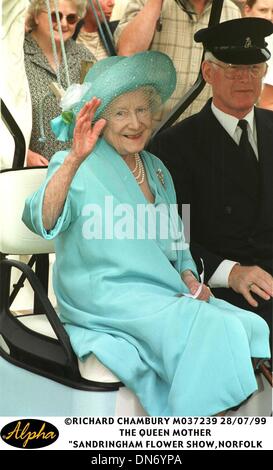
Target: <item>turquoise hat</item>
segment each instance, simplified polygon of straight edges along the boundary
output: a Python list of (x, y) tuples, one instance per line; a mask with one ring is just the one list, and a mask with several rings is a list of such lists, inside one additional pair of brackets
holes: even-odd
[[(101, 103), (96, 112), (94, 120), (98, 120), (113, 100), (125, 93), (133, 91), (145, 86), (151, 86), (157, 93), (163, 103), (171, 96), (175, 89), (176, 85), (176, 72), (172, 61), (166, 54), (156, 51), (144, 51), (128, 57), (124, 56), (112, 56), (101, 60), (94, 64), (87, 74), (84, 80), (84, 84), (85, 90), (78, 102), (73, 105), (71, 109), (52, 121), (51, 126), (53, 131), (59, 140), (68, 140), (72, 137), (75, 124), (75, 117), (84, 105), (94, 97), (101, 99)], [(59, 120), (62, 119), (63, 123)]]

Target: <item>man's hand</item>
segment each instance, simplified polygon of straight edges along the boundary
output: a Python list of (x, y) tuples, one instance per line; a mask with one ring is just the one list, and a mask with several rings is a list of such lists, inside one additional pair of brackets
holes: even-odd
[(254, 307), (258, 307), (258, 304), (251, 294), (252, 292), (260, 297), (265, 300), (269, 300), (273, 295), (273, 277), (263, 269), (257, 266), (243, 266), (236, 264), (232, 269), (229, 275), (229, 280), (228, 278), (229, 286), (236, 292), (242, 294), (249, 304)]

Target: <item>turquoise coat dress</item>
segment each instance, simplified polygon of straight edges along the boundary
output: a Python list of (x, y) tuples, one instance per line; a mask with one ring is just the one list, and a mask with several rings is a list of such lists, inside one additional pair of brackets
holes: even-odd
[[(51, 160), (46, 181), (26, 202), (23, 219), (29, 228), (47, 239), (55, 238), (56, 258), (53, 274), (54, 288), (58, 302), (61, 318), (70, 337), (73, 349), (82, 361), (92, 352), (136, 394), (148, 414), (188, 416), (212, 415), (239, 404), (255, 391), (257, 387), (250, 357), (269, 357), (268, 326), (259, 316), (232, 306), (224, 301), (212, 297), (209, 303), (177, 294), (189, 293), (179, 274), (186, 269), (197, 272), (187, 245), (174, 227), (174, 220), (165, 209), (176, 202), (174, 187), (169, 173), (161, 161), (145, 150), (141, 154), (155, 201), (154, 205), (148, 203), (128, 166), (110, 145), (101, 137), (92, 153), (81, 165), (73, 179), (63, 210), (54, 228), (47, 232), (42, 225), (42, 207), (44, 191), (49, 180), (65, 159), (67, 152), (58, 152)], [(148, 207), (158, 210), (148, 226), (144, 222), (141, 210)], [(166, 225), (170, 227), (168, 234), (159, 232)], [(150, 225), (156, 228), (154, 232), (150, 230)]]

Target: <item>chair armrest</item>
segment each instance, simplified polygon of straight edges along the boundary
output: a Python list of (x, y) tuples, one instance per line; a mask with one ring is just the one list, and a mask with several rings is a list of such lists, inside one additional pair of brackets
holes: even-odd
[[(8, 317), (13, 316), (10, 312), (9, 301), (10, 279), (12, 266), (21, 271), (25, 276), (43, 307), (44, 312), (59, 341), (59, 346), (63, 352), (66, 360), (66, 364), (71, 376), (78, 377), (79, 375), (78, 367), (76, 357), (71, 347), (69, 338), (60, 320), (47, 296), (41, 283), (36, 275), (28, 265), (17, 260), (5, 259), (0, 262), (0, 274), (1, 278), (0, 289), (0, 318), (3, 328), (5, 328), (5, 321), (8, 322)], [(49, 339), (52, 342), (56, 342), (56, 340)], [(41, 340), (44, 335), (39, 335)], [(48, 338), (44, 340), (48, 342)]]

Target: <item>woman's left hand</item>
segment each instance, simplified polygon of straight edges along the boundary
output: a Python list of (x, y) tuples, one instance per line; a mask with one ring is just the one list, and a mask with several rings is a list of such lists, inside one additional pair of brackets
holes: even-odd
[(199, 300), (208, 301), (212, 294), (209, 287), (204, 284), (200, 283), (195, 277), (191, 271), (187, 270), (187, 271), (182, 272), (181, 276), (183, 281), (187, 286), (191, 294), (194, 295), (200, 287), (202, 285), (201, 290), (199, 294), (196, 298)]

